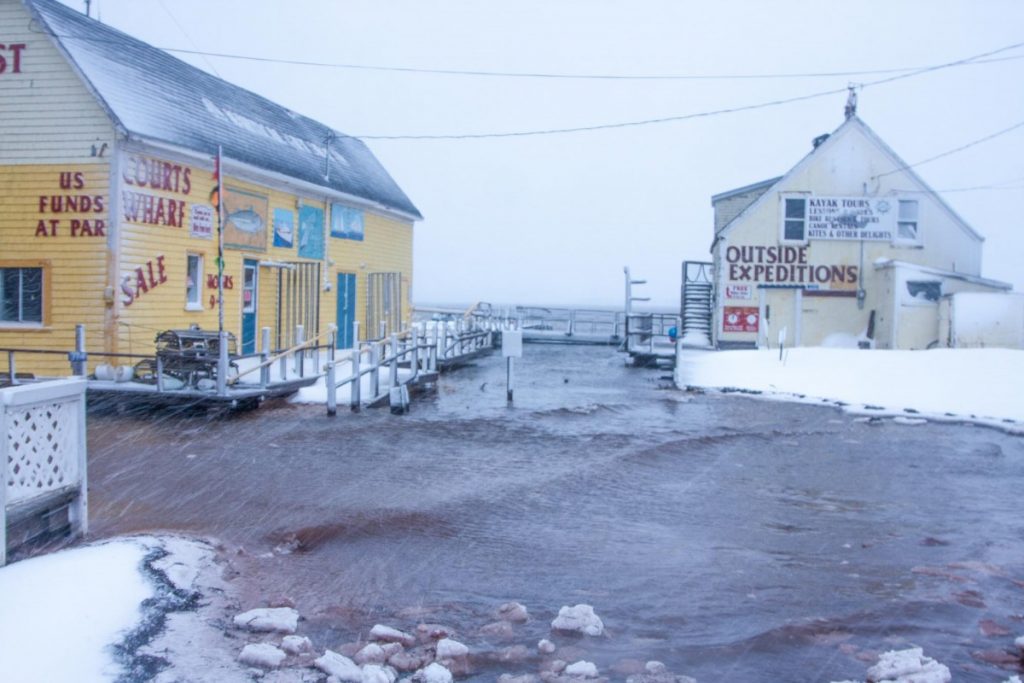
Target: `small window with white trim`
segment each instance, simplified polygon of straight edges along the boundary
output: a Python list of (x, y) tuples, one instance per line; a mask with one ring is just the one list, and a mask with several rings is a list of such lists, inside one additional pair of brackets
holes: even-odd
[(919, 241), (918, 220), (918, 200), (899, 200), (897, 228), (897, 241), (914, 242)]
[(186, 293), (186, 310), (202, 310), (202, 300), (201, 302), (203, 275), (203, 258), (202, 254), (188, 253), (187, 258)]
[(784, 199), (784, 214), (783, 237), (784, 241), (806, 241), (806, 198), (801, 197), (795, 198), (788, 197)]
[(29, 324), (42, 324), (44, 320), (44, 269), (40, 267), (0, 267), (0, 323)]

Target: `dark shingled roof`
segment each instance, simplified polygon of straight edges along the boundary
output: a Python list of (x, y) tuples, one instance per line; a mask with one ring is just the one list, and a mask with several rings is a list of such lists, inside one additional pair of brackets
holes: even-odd
[[(24, 0), (48, 32), (63, 47), (113, 117), (115, 123), (133, 137), (167, 143), (214, 156), (219, 144), (227, 158), (366, 200), (414, 218), (422, 218), (421, 214), (363, 142), (196, 68), (163, 51), (91, 19), (54, 0)], [(325, 178), (325, 158), (328, 147), (330, 152), (329, 180)]]

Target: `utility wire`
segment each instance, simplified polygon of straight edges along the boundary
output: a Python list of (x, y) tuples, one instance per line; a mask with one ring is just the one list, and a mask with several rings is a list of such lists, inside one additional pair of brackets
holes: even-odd
[(1020, 128), (1024, 126), (1024, 120), (1009, 127), (983, 137), (917, 162), (896, 168), (876, 175), (872, 178), (877, 179), (919, 166), (959, 152), (1001, 136)]
[[(660, 124), (695, 119), (772, 107), (819, 98), (848, 91), (846, 87), (804, 95), (741, 106), (673, 116), (632, 121), (586, 126), (507, 132), (468, 134), (379, 135), (357, 135), (347, 136), (363, 140), (456, 140), (502, 138), (563, 134)], [(1024, 42), (1020, 42), (983, 53), (950, 62), (924, 67), (908, 73), (904, 73), (856, 85), (860, 89), (876, 86), (970, 63), (1024, 46)]]
[[(329, 68), (421, 74), (536, 79), (651, 81), (667, 80), (757, 80), (843, 77), (899, 73), (919, 70), (924, 67), (907, 67), (827, 72), (704, 74), (575, 74), (538, 72), (515, 72), (405, 67), (347, 63), (325, 62), (265, 57), (174, 48), (159, 48), (168, 52), (191, 55), (289, 65)], [(1024, 55), (1018, 55), (973, 61), (972, 65), (1024, 59)]]

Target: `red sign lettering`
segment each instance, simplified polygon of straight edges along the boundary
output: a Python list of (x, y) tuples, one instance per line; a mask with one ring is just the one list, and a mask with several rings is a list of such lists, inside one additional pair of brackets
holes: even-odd
[(23, 51), (27, 48), (27, 44), (20, 43), (7, 45), (0, 43), (0, 75), (7, 73), (21, 73), (21, 56)]
[(121, 303), (126, 307), (131, 305), (143, 295), (162, 284), (168, 281), (164, 259), (165, 255), (158, 255), (155, 260), (149, 260), (142, 266), (135, 268), (132, 274), (123, 276), (120, 288), (124, 296)]

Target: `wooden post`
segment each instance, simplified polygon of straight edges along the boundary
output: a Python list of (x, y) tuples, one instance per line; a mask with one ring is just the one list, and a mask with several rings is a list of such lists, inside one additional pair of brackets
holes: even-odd
[(223, 330), (219, 332), (219, 349), (217, 369), (217, 395), (223, 397), (227, 395), (227, 374), (229, 365), (228, 362), (228, 332)]
[(335, 360), (337, 341), (338, 329), (336, 324), (332, 323), (328, 326), (329, 333), (328, 336), (328, 360), (333, 363)]
[(157, 392), (161, 394), (164, 390), (163, 374), (163, 360), (161, 356), (157, 354), (156, 360), (157, 388)]
[(336, 370), (334, 361), (327, 364), (326, 384), (327, 394), (327, 412), (328, 416), (336, 416), (337, 412), (337, 401)]
[(389, 388), (398, 386), (398, 340), (397, 335), (393, 333), (390, 338), (390, 352), (389, 375)]
[(10, 383), (13, 387), (18, 384), (16, 376), (15, 357), (15, 351), (8, 351), (8, 360)]
[(380, 395), (379, 384), (379, 367), (381, 363), (381, 344), (377, 342), (370, 342), (369, 347), (370, 356), (369, 360), (372, 370), (369, 374), (369, 384), (371, 396), (375, 399)]
[(86, 409), (86, 388), (83, 382), (80, 392), (74, 402), (78, 431), (77, 440), (78, 492), (76, 499), (68, 508), (68, 520), (71, 527), (71, 534), (85, 536), (88, 532), (88, 491), (87, 458)]
[(269, 327), (263, 327), (261, 330), (261, 353), (260, 358), (262, 366), (260, 372), (260, 384), (261, 388), (265, 389), (269, 383), (270, 373), (270, 365), (266, 363), (270, 355), (270, 349), (271, 331)]
[[(300, 377), (304, 376), (304, 350), (300, 350), (294, 353), (294, 372)], [(305, 342), (304, 331), (304, 326), (300, 324), (295, 327), (295, 345), (297, 346)]]
[(361, 407), (361, 348), (359, 342), (356, 340), (352, 352), (352, 363), (354, 379), (351, 386), (351, 392), (350, 407), (353, 412), (358, 412)]
[(7, 433), (7, 408), (0, 400), (0, 567), (5, 566), (7, 545), (6, 532), (7, 527), (6, 512), (6, 505), (8, 474), (8, 450), (10, 446)]

